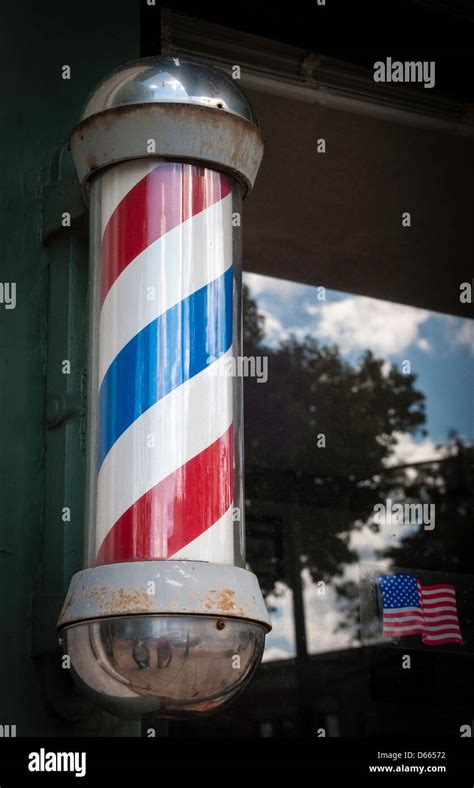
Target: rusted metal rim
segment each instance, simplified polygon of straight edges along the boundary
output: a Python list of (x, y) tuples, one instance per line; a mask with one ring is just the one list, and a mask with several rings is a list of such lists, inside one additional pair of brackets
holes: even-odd
[(131, 159), (151, 158), (202, 163), (212, 168), (229, 172), (241, 182), (246, 194), (252, 190), (263, 155), (263, 137), (258, 127), (244, 118), (212, 107), (170, 102), (139, 104), (116, 107), (91, 116), (79, 123), (70, 139), (70, 147), (80, 183), (84, 190), (91, 176), (104, 168)]
[(58, 623), (58, 629), (83, 621), (132, 615), (199, 615), (250, 620), (260, 624), (270, 631), (270, 622), (256, 576), (251, 572), (237, 567), (200, 562), (167, 560), (138, 562), (105, 565), (81, 571), (73, 576)]

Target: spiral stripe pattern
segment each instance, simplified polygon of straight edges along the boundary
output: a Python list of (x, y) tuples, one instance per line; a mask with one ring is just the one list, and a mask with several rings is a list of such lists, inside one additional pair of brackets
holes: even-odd
[(232, 352), (233, 330), (232, 203), (231, 181), (227, 176), (200, 166), (163, 162), (135, 161), (120, 165), (101, 175), (101, 231), (97, 400), (97, 453), (96, 564), (175, 558), (233, 563), (232, 503), (233, 499), (233, 429), (232, 380), (225, 370)]

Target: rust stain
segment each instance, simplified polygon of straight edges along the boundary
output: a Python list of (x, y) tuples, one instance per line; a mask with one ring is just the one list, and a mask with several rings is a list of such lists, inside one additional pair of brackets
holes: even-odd
[(222, 589), (210, 590), (207, 597), (203, 600), (202, 605), (204, 609), (209, 611), (217, 608), (219, 612), (228, 614), (235, 613), (237, 610), (233, 597), (235, 597), (235, 591), (226, 588)]
[[(188, 153), (184, 151), (178, 155), (173, 144), (169, 141), (161, 146), (159, 152), (150, 155), (156, 159), (195, 163), (199, 162), (201, 166), (215, 166), (238, 180), (246, 193), (252, 188), (241, 170), (248, 159), (250, 169), (259, 163), (264, 139), (260, 129), (250, 121), (221, 107), (175, 102), (151, 102), (126, 105), (103, 110), (81, 121), (73, 132), (71, 142), (73, 149), (78, 138), (82, 140), (89, 139), (87, 147), (90, 151), (90, 136), (96, 132), (108, 134), (122, 120), (134, 119), (137, 128), (159, 130), (161, 122), (165, 124), (170, 121), (188, 130), (190, 136), (200, 140), (200, 145), (192, 146)], [(137, 155), (137, 151), (131, 152), (127, 143), (123, 150), (96, 153), (90, 152), (87, 156), (88, 174), (96, 172), (102, 167)]]
[[(76, 128), (74, 135), (83, 140), (85, 133), (89, 133), (97, 127), (101, 129), (114, 127), (118, 118), (140, 115), (140, 121), (147, 120), (156, 123), (159, 116), (174, 118), (194, 129), (202, 127), (205, 133), (209, 129), (210, 114), (214, 114), (214, 122), (217, 127), (227, 128), (219, 141), (219, 136), (215, 135), (213, 141), (213, 151), (219, 150), (226, 153), (226, 158), (231, 154), (226, 168), (231, 169), (236, 162), (240, 162), (242, 145), (248, 145), (249, 137), (258, 138), (263, 144), (263, 137), (259, 128), (249, 121), (235, 114), (221, 108), (202, 106), (197, 104), (172, 102), (149, 102), (151, 103), (124, 105), (97, 113), (83, 120)], [(98, 163), (95, 156), (91, 155), (88, 161), (91, 170), (97, 169)], [(233, 143), (229, 151), (229, 142)]]
[(120, 587), (111, 591), (109, 586), (103, 585), (95, 588), (89, 591), (89, 595), (93, 597), (103, 610), (107, 612), (113, 612), (118, 614), (131, 612), (135, 613), (140, 612), (149, 612), (152, 608), (152, 601), (151, 597), (145, 590), (141, 591), (133, 588)]
[[(161, 114), (175, 115), (187, 119), (191, 113), (203, 116), (211, 112), (218, 116), (231, 116), (236, 126), (242, 130), (252, 127), (261, 135), (260, 129), (248, 120), (223, 108), (184, 102), (148, 102), (122, 105), (103, 110), (84, 119), (76, 127), (76, 133), (81, 134), (85, 130), (98, 124), (102, 126), (114, 126), (117, 117), (133, 116), (139, 111), (142, 116), (156, 118), (157, 106)], [(207, 125), (209, 121), (204, 121)]]

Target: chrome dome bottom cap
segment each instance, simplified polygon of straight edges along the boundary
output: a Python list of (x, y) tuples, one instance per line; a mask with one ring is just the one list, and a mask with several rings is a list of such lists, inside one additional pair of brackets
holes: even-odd
[(197, 615), (134, 615), (106, 618), (66, 626), (61, 634), (64, 649), (70, 658), (73, 677), (79, 688), (96, 704), (115, 715), (131, 719), (140, 719), (147, 715), (178, 719), (207, 715), (223, 707), (247, 685), (261, 660), (265, 642), (266, 626), (242, 619)]
[(111, 713), (131, 719), (139, 719), (146, 715), (169, 718), (180, 718), (211, 713), (235, 697), (248, 683), (262, 657), (266, 634), (271, 627), (264, 601), (255, 575), (239, 567), (192, 561), (162, 560), (103, 565), (83, 570), (73, 576), (58, 624), (62, 641), (75, 681), (88, 697)]

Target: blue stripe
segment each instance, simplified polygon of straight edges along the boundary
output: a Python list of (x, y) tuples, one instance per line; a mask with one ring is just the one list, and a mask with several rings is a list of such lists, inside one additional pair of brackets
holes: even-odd
[(177, 304), (144, 328), (123, 348), (110, 365), (100, 387), (99, 396), (99, 439), (98, 456), (99, 468), (110, 449), (124, 431), (149, 408), (171, 391), (201, 371), (228, 350), (232, 342), (232, 316), (233, 270), (230, 266), (224, 274)]

